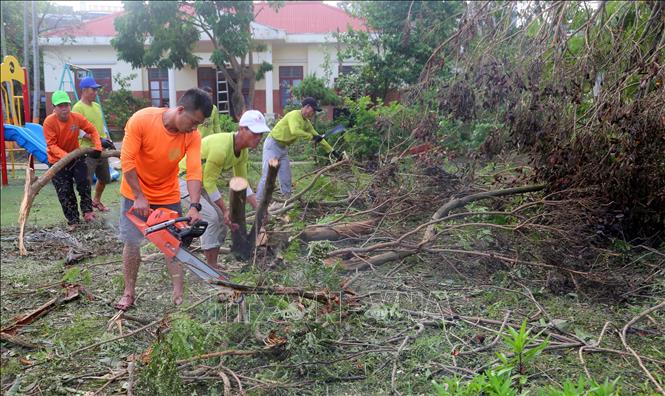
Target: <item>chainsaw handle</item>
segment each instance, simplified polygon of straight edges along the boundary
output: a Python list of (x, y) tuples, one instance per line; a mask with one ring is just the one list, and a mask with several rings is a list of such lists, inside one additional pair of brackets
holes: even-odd
[(147, 228), (145, 230), (144, 235), (148, 235), (148, 234), (161, 230), (170, 226), (176, 223), (183, 222), (187, 222), (191, 221), (191, 217), (177, 217), (179, 218), (172, 219)]

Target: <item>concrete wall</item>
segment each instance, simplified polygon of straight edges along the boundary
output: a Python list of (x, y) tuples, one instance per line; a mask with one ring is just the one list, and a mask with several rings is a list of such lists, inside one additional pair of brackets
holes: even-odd
[[(44, 72), (45, 92), (52, 92), (57, 90), (65, 62), (88, 68), (111, 68), (112, 75), (119, 73), (125, 76), (135, 73), (139, 76), (130, 82), (129, 90), (138, 91), (144, 90), (144, 87), (141, 70), (133, 69), (129, 63), (117, 60), (116, 52), (109, 46), (86, 46), (66, 45), (59, 47), (44, 47), (42, 51), (44, 63), (43, 74)], [(116, 84), (113, 82), (113, 89), (116, 89)], [(147, 82), (145, 85), (147, 90)]]
[[(133, 69), (129, 63), (117, 60), (117, 54), (109, 44), (92, 42), (93, 45), (69, 44), (57, 46), (43, 46), (45, 90), (48, 98), (58, 87), (64, 64), (69, 63), (89, 68), (111, 68), (112, 75), (120, 74), (126, 76), (133, 73), (138, 75), (130, 83), (129, 88), (135, 96), (149, 98), (148, 74), (147, 69)], [(338, 74), (337, 47), (336, 43), (272, 43), (272, 60), (269, 53), (255, 53), (253, 58), (257, 68), (261, 62), (273, 60), (272, 82), (274, 111), (281, 112), (279, 101), (279, 66), (302, 66), (304, 76), (313, 75), (328, 78), (328, 85), (332, 86)], [(175, 71), (176, 91), (178, 97), (187, 89), (198, 86), (197, 70), (188, 67)], [(198, 45), (195, 55), (200, 56), (199, 67), (211, 67), (210, 55), (212, 50), (210, 43), (203, 42)], [(266, 101), (265, 95), (266, 83), (264, 79), (256, 82), (255, 108), (265, 111)], [(47, 114), (51, 109), (50, 98), (47, 102)], [(325, 70), (326, 61), (329, 63), (329, 70)], [(113, 82), (113, 89), (118, 89), (117, 85)]]

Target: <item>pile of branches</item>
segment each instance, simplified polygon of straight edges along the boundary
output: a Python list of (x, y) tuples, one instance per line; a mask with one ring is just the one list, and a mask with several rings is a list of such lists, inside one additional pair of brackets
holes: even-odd
[(559, 1), (549, 3), (497, 2), (469, 3), (456, 33), (435, 50), (422, 72), (420, 83), (415, 89), (413, 97), (419, 99), (426, 88), (439, 91), (439, 110), (444, 116), (465, 122), (476, 119), (491, 118), (499, 120), (506, 126), (505, 148), (530, 153), (537, 180), (546, 182), (548, 192), (584, 188), (587, 196), (595, 200), (594, 233), (657, 243), (665, 236), (659, 231), (665, 228), (665, 122), (665, 58), (665, 3), (656, 1), (591, 3)]

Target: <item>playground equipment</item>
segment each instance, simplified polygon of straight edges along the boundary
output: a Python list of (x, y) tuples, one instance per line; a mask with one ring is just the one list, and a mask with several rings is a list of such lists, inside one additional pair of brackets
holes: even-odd
[[(8, 185), (6, 152), (9, 152), (12, 169), (12, 176), (15, 177), (15, 158), (14, 153), (22, 148), (29, 152), (28, 166), (33, 169), (35, 156), (40, 162), (47, 163), (46, 144), (41, 125), (24, 122), (30, 119), (30, 111), (28, 87), (28, 75), (27, 71), (14, 56), (9, 55), (4, 58), (0, 68), (0, 81), (2, 88), (2, 96), (0, 113), (1, 117), (0, 140), (0, 160), (2, 168), (2, 185)], [(22, 95), (17, 95), (17, 85), (21, 86)], [(4, 120), (9, 121), (6, 125)]]
[[(76, 87), (76, 81), (72, 72), (82, 72), (84, 77), (92, 76), (92, 72), (88, 69), (83, 67), (67, 63), (63, 67), (59, 84), (59, 90), (72, 91), (76, 102), (80, 99), (79, 98)], [(96, 95), (96, 102), (100, 104), (101, 113), (105, 129), (110, 139), (110, 133), (108, 132), (108, 128), (105, 116), (99, 95)], [(111, 180), (114, 181), (119, 178), (120, 174), (116, 169), (109, 165)], [(97, 181), (93, 174), (93, 183)], [(67, 82), (69, 86), (68, 89), (64, 86)]]

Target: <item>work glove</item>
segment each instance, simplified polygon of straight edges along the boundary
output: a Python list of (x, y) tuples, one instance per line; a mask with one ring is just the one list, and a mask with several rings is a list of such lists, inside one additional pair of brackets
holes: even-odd
[(109, 139), (102, 138), (101, 141), (102, 148), (111, 150), (115, 150), (116, 148), (113, 142)]
[(92, 153), (88, 154), (89, 157), (95, 159), (99, 159), (101, 156), (101, 151), (99, 150), (94, 150)]
[(314, 143), (318, 143), (322, 141), (324, 138), (324, 136), (322, 135), (314, 135), (312, 139)]
[(336, 150), (333, 150), (331, 153), (331, 154), (337, 161), (341, 161), (343, 158), (343, 154)]

